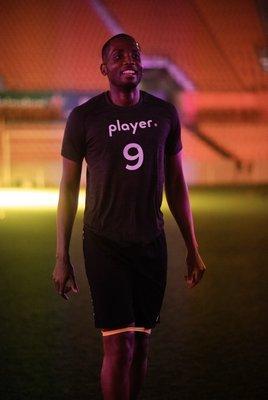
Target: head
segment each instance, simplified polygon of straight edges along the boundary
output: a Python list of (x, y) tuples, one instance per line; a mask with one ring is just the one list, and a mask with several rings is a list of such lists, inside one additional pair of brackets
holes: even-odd
[(140, 82), (142, 75), (142, 68), (140, 54), (140, 47), (137, 41), (132, 36), (122, 33), (112, 37), (103, 45), (102, 52), (102, 63), (100, 68), (103, 75), (108, 77), (110, 84), (111, 85), (128, 89), (135, 88)]

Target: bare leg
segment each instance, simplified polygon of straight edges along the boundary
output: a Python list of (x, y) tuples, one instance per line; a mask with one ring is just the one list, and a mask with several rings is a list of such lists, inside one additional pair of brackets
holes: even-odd
[(101, 372), (101, 386), (104, 400), (129, 400), (129, 380), (130, 368), (132, 363), (135, 339), (135, 332), (122, 332), (108, 336), (103, 336), (104, 355)]
[(135, 341), (133, 359), (130, 371), (130, 395), (129, 400), (138, 400), (146, 374), (147, 370), (147, 365), (149, 346), (149, 334), (140, 332), (135, 332)]

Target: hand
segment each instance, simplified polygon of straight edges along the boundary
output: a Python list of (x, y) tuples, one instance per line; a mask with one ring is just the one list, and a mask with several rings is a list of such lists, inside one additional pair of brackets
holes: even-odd
[(186, 263), (188, 268), (188, 273), (189, 274), (184, 277), (189, 288), (193, 288), (201, 279), (206, 269), (206, 268), (197, 250), (193, 251), (195, 252), (188, 252), (186, 259)]
[(54, 283), (55, 289), (65, 300), (69, 300), (67, 293), (71, 291), (71, 289), (74, 293), (78, 293), (79, 290), (75, 279), (74, 268), (69, 259), (65, 260), (61, 260), (57, 259), (56, 264), (53, 272), (52, 277)]

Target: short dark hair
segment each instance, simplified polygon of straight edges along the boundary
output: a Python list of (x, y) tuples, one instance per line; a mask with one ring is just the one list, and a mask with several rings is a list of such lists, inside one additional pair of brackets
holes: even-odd
[(138, 49), (140, 50), (140, 46), (138, 42), (136, 41), (134, 37), (125, 33), (121, 33), (111, 37), (111, 38), (106, 41), (102, 48), (102, 59), (104, 62), (106, 58), (111, 44), (113, 40), (117, 39), (121, 39), (130, 41), (135, 43)]

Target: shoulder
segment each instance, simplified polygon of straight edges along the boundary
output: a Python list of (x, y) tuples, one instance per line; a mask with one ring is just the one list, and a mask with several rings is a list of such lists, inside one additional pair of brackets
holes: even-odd
[(177, 115), (177, 110), (175, 106), (171, 103), (158, 97), (151, 94), (147, 92), (143, 91), (141, 91), (143, 96), (144, 102), (144, 103), (148, 103), (146, 104), (157, 107), (167, 113), (171, 116), (173, 117), (173, 116)]
[(85, 102), (78, 106), (74, 107), (70, 113), (69, 117), (78, 118), (84, 118), (91, 114), (93, 114), (102, 107), (105, 103), (105, 92), (103, 92), (91, 98)]

